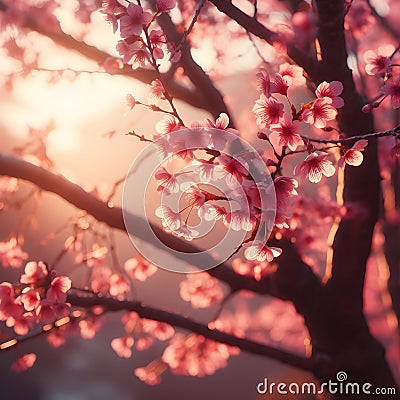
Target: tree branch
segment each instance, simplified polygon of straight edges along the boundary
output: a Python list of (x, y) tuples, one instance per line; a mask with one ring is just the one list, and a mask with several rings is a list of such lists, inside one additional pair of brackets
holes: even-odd
[[(62, 176), (58, 175), (25, 161), (9, 155), (0, 154), (0, 175), (6, 175), (29, 181), (43, 190), (56, 194), (72, 205), (87, 212), (99, 221), (103, 222), (112, 228), (125, 231), (125, 226), (121, 207), (110, 207), (105, 203), (84, 190), (78, 185), (71, 182)], [(224, 282), (234, 291), (247, 290), (262, 294), (268, 294), (282, 299), (274, 274), (268, 275), (260, 281), (235, 273), (229, 265), (225, 263), (207, 271), (212, 276)], [(186, 253), (195, 253), (200, 250), (188, 242), (173, 236), (154, 224), (150, 224), (155, 235), (167, 246), (177, 251), (183, 261), (187, 260)], [(146, 236), (146, 229), (141, 229), (149, 223), (141, 217), (131, 214), (129, 217), (131, 225), (136, 227), (135, 235), (144, 241), (151, 242), (151, 238)], [(200, 260), (204, 260), (204, 265), (212, 265), (211, 256), (204, 252)], [(288, 299), (286, 293), (284, 299)], [(202, 264), (197, 266), (201, 268)]]
[(137, 312), (140, 317), (170, 324), (172, 326), (185, 329), (203, 336), (208, 339), (223, 343), (230, 346), (235, 346), (250, 353), (265, 356), (303, 370), (311, 370), (314, 365), (313, 360), (293, 354), (289, 352), (282, 350), (247, 339), (238, 337), (215, 329), (211, 329), (206, 325), (181, 315), (144, 305), (137, 301), (119, 300), (109, 297), (104, 297), (96, 295), (82, 296), (75, 294), (68, 294), (67, 300), (72, 306), (87, 308), (99, 305), (104, 307), (105, 311), (132, 311)]
[[(234, 120), (228, 108), (225, 103), (222, 95), (210, 78), (205, 72), (200, 65), (195, 62), (191, 53), (190, 44), (186, 41), (181, 44), (181, 50), (182, 54), (179, 62), (182, 66), (187, 76), (196, 88), (196, 93), (202, 97), (207, 103), (208, 110), (215, 119), (222, 113), (226, 113), (229, 117), (230, 121), (230, 126), (234, 127)], [(169, 14), (163, 13), (158, 19), (159, 24), (166, 33), (169, 41), (177, 43), (181, 43), (182, 39), (182, 35), (178, 32), (174, 23), (173, 23)]]
[[(38, 24), (36, 20), (30, 16), (26, 15), (23, 21), (23, 27), (37, 32), (47, 37), (57, 44), (69, 50), (75, 51), (102, 66), (107, 58), (112, 56), (105, 52), (100, 50), (96, 47), (77, 40), (70, 35), (60, 32), (51, 31), (44, 28)], [(169, 78), (168, 74), (163, 74), (167, 89), (172, 96), (194, 107), (206, 110), (213, 116), (216, 114), (214, 106), (210, 103), (208, 98), (200, 95), (197, 90), (192, 90), (184, 86)], [(126, 64), (121, 70), (116, 70), (115, 74), (126, 76), (138, 80), (149, 85), (157, 76), (155, 71), (150, 69), (140, 68), (133, 70), (131, 66)], [(0, 11), (6, 12), (10, 7), (0, 0)]]
[[(263, 40), (272, 45), (276, 42), (280, 41), (279, 35), (267, 28), (256, 19), (248, 15), (232, 4), (232, 2), (228, 0), (208, 0), (217, 7), (217, 9), (235, 21), (247, 31), (253, 34)], [(305, 70), (309, 76), (313, 77), (315, 73), (316, 61), (311, 57), (302, 51), (291, 43), (286, 43), (288, 56)]]

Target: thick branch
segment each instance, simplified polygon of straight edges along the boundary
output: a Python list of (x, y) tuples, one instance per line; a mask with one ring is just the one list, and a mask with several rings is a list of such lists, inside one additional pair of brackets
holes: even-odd
[[(86, 211), (99, 221), (104, 223), (113, 228), (125, 231), (125, 227), (121, 208), (117, 207), (110, 208), (107, 204), (85, 191), (78, 185), (71, 182), (62, 176), (58, 175), (25, 161), (9, 155), (0, 154), (0, 175), (6, 175), (29, 181), (44, 190), (57, 194), (73, 206)], [(280, 294), (278, 285), (273, 274), (260, 281), (255, 280), (235, 273), (228, 264), (223, 264), (208, 271), (209, 274), (229, 285), (233, 291), (242, 290), (247, 290), (262, 294), (269, 294), (276, 297), (288, 299), (286, 293), (284, 297)], [(177, 251), (181, 258), (186, 262), (187, 258), (186, 253), (192, 253), (199, 252), (198, 248), (186, 241), (179, 239), (164, 231), (158, 226), (151, 224), (152, 230), (165, 245)], [(152, 238), (146, 236), (147, 229), (141, 229), (148, 224), (143, 218), (135, 215), (129, 215), (130, 223), (136, 227), (135, 234), (140, 239), (150, 242)], [(203, 252), (204, 265), (212, 265), (211, 256)], [(202, 264), (197, 266), (201, 268)]]
[[(329, 285), (332, 290), (331, 295), (336, 296), (337, 306), (348, 314), (356, 316), (362, 315), (363, 301), (363, 291), (366, 263), (370, 253), (373, 232), (378, 216), (380, 193), (380, 180), (377, 156), (377, 139), (371, 139), (364, 153), (364, 163), (358, 168), (346, 168), (345, 173), (344, 199), (346, 205), (356, 207), (359, 211), (359, 215), (350, 219), (343, 219), (335, 236), (332, 275)], [(344, 87), (343, 96), (345, 103), (339, 114), (339, 125), (340, 131), (351, 137), (374, 131), (372, 115), (361, 112), (362, 101), (356, 90), (351, 71), (347, 65), (347, 54), (344, 29), (344, 0), (316, 0), (319, 19), (319, 31), (318, 38), (321, 49), (322, 60), (319, 64), (318, 71), (318, 82), (325, 80), (327, 81), (338, 80), (342, 82)]]
[(311, 370), (314, 366), (313, 360), (292, 354), (288, 352), (247, 339), (238, 337), (215, 329), (210, 329), (205, 325), (184, 316), (147, 306), (137, 301), (118, 300), (114, 298), (92, 295), (84, 297), (76, 294), (69, 294), (66, 300), (74, 306), (87, 308), (99, 305), (103, 306), (106, 311), (132, 311), (137, 312), (140, 317), (170, 324), (175, 327), (182, 328), (198, 334), (215, 341), (239, 348), (250, 353), (265, 356), (303, 370)]
[[(101, 66), (108, 57), (112, 55), (98, 49), (97, 47), (89, 45), (82, 41), (78, 41), (73, 37), (61, 31), (51, 31), (44, 28), (33, 18), (29, 16), (24, 17), (23, 27), (37, 32), (49, 38), (59, 45), (67, 49), (75, 51), (89, 59), (96, 62)], [(199, 94), (198, 90), (192, 90), (167, 77), (164, 80), (168, 91), (172, 96), (185, 102), (194, 107), (206, 110), (213, 116), (216, 114), (214, 105), (210, 103), (208, 98)], [(116, 70), (114, 74), (118, 74), (136, 79), (144, 83), (148, 84), (157, 78), (155, 71), (143, 68), (139, 68), (134, 71), (130, 65), (126, 65), (120, 70)], [(6, 12), (10, 7), (0, 0), (0, 11)]]
[[(231, 126), (233, 126), (233, 119), (225, 103), (222, 95), (210, 78), (201, 67), (200, 65), (195, 62), (192, 56), (190, 47), (188, 42), (183, 42), (181, 48), (182, 55), (181, 56), (180, 62), (187, 76), (196, 88), (196, 93), (200, 93), (202, 98), (206, 100), (209, 112), (216, 118), (218, 117), (220, 113), (226, 113), (229, 117), (231, 122)], [(168, 14), (165, 13), (157, 19), (160, 25), (166, 33), (169, 41), (180, 43), (182, 39), (182, 35), (177, 30), (175, 25)]]
[[(228, 0), (208, 0), (216, 6), (218, 10), (222, 12), (235, 21), (247, 31), (253, 34), (263, 40), (272, 45), (276, 42), (280, 41), (279, 35), (276, 33), (268, 29), (255, 18), (248, 15), (232, 4), (232, 2)], [(287, 45), (287, 52), (288, 56), (305, 70), (309, 76), (314, 77), (315, 67), (315, 60), (311, 57), (289, 42)]]

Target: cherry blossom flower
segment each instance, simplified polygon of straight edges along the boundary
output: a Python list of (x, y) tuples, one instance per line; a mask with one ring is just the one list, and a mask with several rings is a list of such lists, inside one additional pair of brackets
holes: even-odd
[(110, 278), (112, 274), (111, 270), (108, 266), (102, 265), (97, 265), (93, 270), (91, 277), (91, 288), (93, 291), (101, 293), (105, 293), (109, 292), (110, 286)]
[(333, 176), (335, 172), (335, 168), (332, 164), (332, 162), (326, 159), (328, 155), (327, 153), (320, 151), (315, 151), (308, 155), (304, 161), (296, 166), (294, 170), (294, 175), (307, 175), (309, 180), (313, 183), (318, 183), (321, 179), (323, 174), (327, 177)]
[(393, 108), (395, 109), (400, 108), (400, 78), (398, 78), (395, 82), (391, 83), (387, 83), (381, 88), (381, 92), (385, 95), (391, 97), (391, 103)]
[(317, 88), (315, 92), (317, 98), (322, 98), (327, 97), (332, 99), (332, 107), (339, 108), (343, 107), (344, 101), (340, 96), (343, 90), (343, 84), (339, 81), (333, 81), (329, 83), (325, 81), (320, 83)]
[(7, 242), (0, 242), (0, 262), (4, 268), (10, 267), (15, 268), (20, 268), (24, 260), (28, 259), (28, 254), (22, 250), (20, 246), (19, 246), (15, 237), (11, 237)]
[[(230, 119), (229, 121), (229, 116), (225, 113), (221, 113), (216, 120), (215, 123), (208, 119), (205, 120), (205, 126), (208, 127), (226, 131), (237, 135), (240, 133), (235, 129), (231, 128), (229, 128)], [(227, 138), (223, 137), (224, 142), (222, 148), (220, 143), (218, 146), (218, 138), (218, 133), (212, 131), (211, 134), (213, 138), (213, 143), (216, 148), (220, 148), (222, 149), (225, 147), (226, 143), (226, 139)]]
[(372, 50), (365, 52), (363, 57), (366, 63), (365, 69), (367, 74), (370, 75), (384, 74), (388, 74), (392, 71), (391, 60), (390, 56), (391, 56), (395, 48), (391, 45), (386, 45), (379, 48), (377, 53)]
[(134, 340), (132, 336), (126, 336), (124, 337), (116, 338), (111, 341), (111, 346), (112, 348), (119, 357), (124, 358), (130, 358), (132, 354), (132, 350), (131, 349), (134, 343)]
[(318, 128), (325, 128), (327, 121), (335, 119), (337, 114), (337, 110), (332, 106), (332, 99), (328, 97), (324, 97), (322, 98), (318, 98), (309, 109), (306, 109), (303, 114), (303, 120), (307, 123), (311, 124)]
[(264, 68), (260, 68), (260, 71), (256, 74), (256, 78), (257, 90), (261, 91), (267, 99), (271, 96), (270, 85), (270, 77), (268, 73)]
[(176, 0), (157, 0), (157, 11), (160, 12), (168, 12), (175, 8), (176, 4)]
[(280, 176), (274, 179), (274, 183), (275, 192), (276, 194), (277, 204), (278, 208), (281, 204), (285, 204), (287, 199), (298, 194), (296, 190), (298, 186), (298, 182), (294, 179), (288, 177)]
[(212, 277), (207, 272), (197, 273), (188, 275), (185, 280), (180, 283), (180, 295), (183, 300), (190, 302), (194, 308), (206, 308), (222, 300), (223, 298), (223, 292), (218, 280)]
[(45, 323), (49, 323), (53, 322), (56, 317), (56, 312), (54, 306), (54, 302), (50, 300), (46, 299), (42, 300), (41, 300), (38, 306), (35, 310), (36, 315), (39, 319), (41, 321)]
[(299, 133), (300, 128), (299, 125), (300, 125), (299, 121), (294, 121), (290, 114), (285, 113), (280, 121), (278, 125), (272, 125), (271, 128), (272, 132), (269, 137), (275, 148), (277, 143), (280, 146), (287, 146), (290, 150), (295, 151), (297, 147), (303, 145), (304, 143)]
[(306, 80), (304, 76), (303, 75), (303, 68), (300, 67), (296, 65), (292, 65), (288, 63), (283, 63), (285, 64), (281, 64), (279, 68), (279, 72), (285, 82), (290, 86), (300, 86), (305, 84)]
[(177, 193), (179, 192), (179, 187), (180, 189), (179, 183), (177, 179), (177, 176), (175, 175), (170, 174), (164, 167), (161, 167), (155, 174), (155, 179), (160, 182), (158, 188), (157, 186), (157, 191), (161, 191), (166, 194)]
[(181, 126), (179, 121), (175, 116), (170, 115), (166, 116), (156, 124), (156, 131), (160, 134), (167, 134), (173, 132), (177, 130), (182, 127)]
[(22, 303), (26, 311), (32, 311), (38, 307), (41, 299), (39, 294), (37, 290), (27, 287), (23, 289), (22, 293), (19, 297), (18, 295), (18, 300)]
[(165, 91), (164, 87), (159, 79), (156, 79), (151, 82), (148, 93), (149, 101), (155, 103), (153, 104), (157, 104), (159, 100), (165, 100)]
[(20, 278), (20, 282), (26, 284), (31, 284), (43, 279), (48, 276), (48, 271), (46, 265), (42, 262), (41, 261), (37, 262), (31, 261), (33, 262), (28, 262), (25, 267), (25, 272)]
[(141, 336), (136, 339), (135, 346), (137, 350), (142, 351), (146, 350), (150, 348), (154, 342), (154, 339), (151, 335), (147, 334), (141, 334)]
[(160, 375), (167, 369), (164, 363), (158, 361), (154, 361), (144, 367), (136, 368), (133, 373), (142, 381), (149, 385), (153, 386), (158, 384), (162, 381)]
[(280, 94), (284, 96), (287, 96), (287, 91), (289, 87), (289, 86), (286, 80), (279, 74), (275, 74), (273, 80), (270, 84), (270, 89), (271, 93), (275, 93)]
[(161, 218), (162, 222), (162, 225), (169, 230), (173, 232), (177, 230), (184, 224), (182, 220), (181, 216), (179, 212), (174, 212), (170, 207), (161, 205), (157, 208), (155, 213), (157, 217)]
[(368, 28), (375, 22), (375, 19), (371, 13), (371, 9), (365, 2), (353, 1), (346, 16), (346, 28), (351, 30), (353, 34), (357, 37), (365, 33)]
[(120, 15), (125, 14), (126, 8), (117, 1), (119, 0), (104, 0), (102, 3), (102, 7), (100, 11), (103, 14), (105, 14), (105, 20), (112, 23), (113, 27), (113, 33), (116, 33), (118, 26), (117, 19), (116, 15)]
[(46, 299), (47, 299), (56, 303), (64, 303), (66, 300), (68, 290), (70, 290), (72, 285), (71, 279), (65, 276), (56, 277), (51, 281), (49, 289), (47, 290)]
[(117, 42), (116, 48), (119, 53), (123, 58), (123, 63), (131, 65), (133, 69), (144, 66), (149, 60), (149, 55), (148, 51), (143, 43), (135, 41), (133, 43), (129, 44), (127, 40), (121, 40)]
[(368, 144), (368, 140), (359, 140), (351, 147), (353, 148), (348, 149), (343, 156), (339, 159), (338, 164), (339, 167), (343, 167), (345, 163), (346, 164), (354, 166), (360, 166), (363, 160), (363, 156), (362, 152)]
[(80, 334), (83, 339), (93, 339), (98, 331), (101, 329), (103, 319), (96, 317), (98, 318), (88, 318), (84, 320), (79, 321)]
[(110, 278), (110, 286), (109, 291), (112, 296), (118, 296), (123, 294), (127, 292), (129, 292), (130, 288), (129, 282), (120, 274), (118, 273), (114, 273)]
[(189, 189), (185, 191), (186, 197), (188, 204), (195, 207), (195, 208), (199, 208), (203, 206), (207, 200), (205, 192), (202, 190), (196, 185), (192, 185)]
[(239, 159), (237, 159), (225, 154), (223, 154), (218, 157), (218, 160), (222, 168), (227, 174), (227, 183), (233, 185), (237, 184), (237, 182), (242, 183), (244, 177), (248, 176), (249, 172), (248, 170), (248, 166), (246, 162)]
[(232, 229), (235, 231), (239, 231), (243, 230), (248, 232), (252, 231), (254, 227), (255, 221), (248, 210), (244, 210), (240, 209), (240, 210), (231, 211), (223, 215), (223, 221), (225, 225), (228, 229)]
[(153, 55), (155, 59), (161, 59), (164, 57), (164, 53), (161, 47), (162, 46), (167, 42), (167, 40), (165, 34), (161, 29), (156, 29), (158, 30), (153, 30), (151, 31), (149, 36), (150, 42), (151, 43), (153, 47), (152, 49)]
[(282, 252), (281, 248), (273, 247), (268, 247), (266, 243), (256, 240), (254, 242), (248, 243), (244, 245), (246, 248), (244, 254), (247, 260), (256, 260), (260, 262), (266, 261), (271, 262), (274, 258), (279, 256)]
[(190, 241), (199, 236), (199, 232), (191, 227), (185, 223), (179, 227), (179, 228), (172, 232), (175, 235), (179, 237), (183, 237), (185, 240)]
[(295, 35), (296, 41), (301, 43), (305, 43), (313, 40), (317, 33), (317, 19), (315, 13), (311, 11), (298, 11), (292, 15), (291, 21), (293, 25), (296, 36)]
[(256, 115), (257, 119), (257, 124), (260, 125), (268, 126), (272, 124), (275, 124), (279, 122), (279, 118), (283, 116), (284, 110), (284, 105), (278, 102), (272, 98), (267, 98), (263, 93), (257, 101), (255, 105), (252, 110), (255, 115)]
[(125, 97), (125, 99), (130, 111), (134, 108), (136, 104), (136, 100), (135, 99), (131, 94), (127, 94)]
[(133, 55), (133, 50), (135, 49), (132, 49), (126, 40), (119, 40), (116, 46), (116, 49), (118, 52), (123, 58), (123, 63), (126, 64), (132, 59)]
[(126, 11), (127, 14), (123, 15), (120, 19), (120, 33), (122, 38), (126, 38), (130, 36), (138, 36), (142, 33), (143, 27), (150, 23), (152, 16), (149, 12), (145, 12), (142, 7), (133, 3), (130, 3), (127, 8)]
[(216, 164), (212, 162), (201, 162), (197, 163), (196, 159), (193, 165), (194, 165), (194, 172), (198, 174), (200, 179), (201, 183), (208, 183), (211, 181), (217, 180), (225, 176), (225, 172), (220, 165)]
[(148, 51), (145, 46), (142, 42), (134, 42), (130, 47), (130, 49), (132, 56), (128, 62), (128, 64), (132, 65), (132, 68), (135, 69), (145, 66), (146, 64), (149, 60), (149, 55)]
[(57, 348), (63, 346), (66, 342), (65, 334), (61, 331), (61, 328), (58, 328), (58, 329), (50, 331), (46, 336), (47, 341), (52, 347)]
[(27, 334), (32, 327), (33, 325), (34, 317), (32, 313), (28, 312), (14, 319), (15, 318), (11, 317), (7, 319), (6, 324), (9, 327), (13, 327), (15, 333), (18, 335), (22, 336)]
[(169, 339), (174, 335), (175, 331), (173, 327), (169, 324), (152, 320), (143, 318), (141, 321), (143, 331), (150, 334), (155, 338), (161, 341), (164, 341)]
[(168, 365), (173, 373), (183, 375), (202, 377), (206, 375), (211, 375), (217, 370), (226, 366), (230, 353), (230, 348), (226, 345), (212, 341), (201, 336), (193, 334), (186, 337), (182, 334), (176, 334), (168, 346), (164, 351), (162, 357), (162, 361)]
[(9, 318), (19, 319), (23, 313), (23, 309), (20, 303), (17, 302), (14, 297), (14, 291), (13, 287), (10, 283), (6, 282), (2, 282), (0, 285), (0, 320), (5, 321)]
[(29, 354), (25, 354), (19, 358), (12, 364), (11, 369), (16, 372), (21, 372), (25, 371), (33, 366), (36, 360), (36, 355), (33, 353), (27, 353)]
[(198, 215), (202, 220), (203, 218), (207, 221), (218, 220), (220, 219), (227, 214), (225, 208), (220, 206), (206, 203), (201, 207), (200, 207), (198, 211)]
[(124, 263), (124, 267), (128, 274), (133, 278), (143, 282), (149, 277), (153, 275), (157, 271), (157, 267), (146, 260), (142, 257), (138, 256), (135, 258), (130, 258)]

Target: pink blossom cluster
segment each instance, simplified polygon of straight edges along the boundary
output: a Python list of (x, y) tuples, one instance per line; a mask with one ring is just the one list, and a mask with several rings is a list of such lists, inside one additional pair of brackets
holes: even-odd
[(185, 375), (202, 377), (206, 375), (212, 375), (217, 370), (226, 366), (227, 361), (231, 354), (236, 352), (236, 349), (221, 343), (218, 343), (195, 334), (191, 334), (187, 337), (180, 333), (175, 335), (168, 346), (164, 351), (162, 357), (162, 361), (167, 364), (172, 372), (179, 375)]
[[(295, 192), (296, 180), (289, 178), (276, 178), (275, 182), (255, 182), (249, 171), (252, 156), (244, 153), (233, 156), (229, 155), (229, 147), (238, 135), (237, 131), (229, 128), (229, 117), (222, 113), (215, 123), (209, 120), (196, 122), (191, 129), (183, 128), (173, 116), (167, 116), (156, 128), (158, 132), (154, 137), (162, 157), (167, 158), (171, 155), (183, 159), (191, 168), (174, 173), (162, 165), (154, 174), (163, 200), (180, 192), (185, 194), (186, 206), (176, 210), (165, 201), (157, 208), (156, 213), (166, 231), (190, 241), (197, 238), (200, 233), (189, 224), (189, 217), (198, 218), (203, 221), (222, 221), (226, 228), (237, 232), (243, 231), (250, 239), (246, 245), (246, 258), (251, 259), (266, 260), (270, 261), (280, 254), (280, 250), (266, 246), (266, 225), (271, 211), (262, 199), (272, 196), (275, 203), (274, 191), (276, 193), (278, 207), (276, 225), (284, 224), (288, 214), (285, 210)], [(181, 285), (181, 292), (185, 298), (192, 297), (191, 301), (198, 308), (203, 301), (197, 295), (204, 290), (199, 278), (190, 278)], [(218, 193), (210, 189), (209, 185), (220, 186), (222, 181), (225, 188), (224, 193)], [(251, 238), (260, 227), (263, 234), (255, 242)], [(224, 136), (221, 131), (230, 132), (231, 136)], [(199, 286), (195, 289), (195, 280)], [(221, 296), (215, 292), (215, 297)]]
[(25, 260), (28, 258), (28, 254), (22, 250), (15, 237), (11, 237), (8, 241), (0, 242), (0, 264), (5, 268), (9, 267), (16, 268), (20, 268)]
[(114, 32), (119, 32), (121, 38), (116, 47), (117, 51), (123, 58), (123, 63), (132, 65), (134, 69), (144, 66), (148, 63), (154, 65), (155, 62), (164, 58), (166, 52), (170, 53), (172, 57), (170, 61), (175, 62), (179, 57), (179, 52), (174, 52), (174, 44), (168, 42), (165, 33), (160, 29), (150, 27), (159, 15), (171, 11), (176, 5), (176, 0), (158, 0), (156, 6), (156, 13), (149, 10), (144, 10), (140, 4), (129, 2), (127, 6), (123, 5), (117, 0), (105, 0), (101, 11), (105, 16), (106, 20), (112, 23)]
[(41, 261), (37, 262), (31, 261), (26, 264), (24, 271), (20, 278), (20, 283), (15, 285), (8, 282), (4, 282), (0, 283), (0, 320), (5, 322), (8, 327), (12, 327), (17, 335), (26, 335), (35, 323), (48, 323), (64, 316), (68, 313), (70, 306), (67, 302), (67, 293), (71, 287), (71, 280), (65, 276), (58, 276), (54, 270), (49, 270), (47, 266)]
[(164, 323), (144, 318), (140, 318), (138, 314), (134, 312), (126, 313), (122, 318), (122, 320), (126, 334), (122, 337), (114, 338), (111, 342), (111, 346), (118, 356), (122, 358), (130, 358), (132, 354), (132, 348), (134, 345), (137, 350), (142, 351), (148, 349), (153, 344), (155, 339), (162, 341), (165, 341), (171, 338), (175, 334), (175, 330), (171, 325)]
[[(340, 96), (343, 90), (343, 85), (340, 81), (324, 82), (320, 83), (315, 91), (316, 99), (301, 105), (298, 110), (288, 96), (289, 87), (303, 84), (301, 67), (284, 64), (280, 66), (280, 72), (271, 76), (264, 68), (257, 74), (258, 82), (258, 89), (262, 92), (253, 109), (260, 131), (258, 137), (269, 142), (277, 156), (282, 158), (290, 152), (304, 151), (308, 153), (305, 159), (294, 168), (294, 175), (300, 175), (307, 176), (310, 182), (316, 183), (320, 182), (323, 176), (329, 177), (333, 175), (336, 170), (326, 151), (319, 149), (306, 137), (301, 132), (301, 122), (306, 123), (327, 132), (336, 130), (328, 125), (329, 122), (335, 120), (338, 113), (337, 109), (343, 107), (344, 101)], [(363, 151), (368, 144), (367, 140), (359, 140), (350, 147), (340, 144), (341, 156), (337, 166), (341, 167), (345, 164), (357, 166), (363, 162)], [(272, 160), (271, 165), (277, 165)], [(271, 258), (271, 254), (265, 258)]]
[(374, 101), (364, 106), (362, 111), (369, 112), (375, 108), (379, 107), (379, 106), (385, 98), (390, 97), (392, 107), (396, 109), (400, 108), (400, 77), (399, 72), (395, 73), (395, 68), (400, 66), (398, 63), (398, 53), (399, 47), (395, 48), (391, 45), (386, 45), (378, 48), (376, 52), (372, 50), (368, 50), (364, 55), (365, 66), (365, 70), (368, 75), (376, 76), (380, 78), (381, 82), (380, 95), (375, 98)]

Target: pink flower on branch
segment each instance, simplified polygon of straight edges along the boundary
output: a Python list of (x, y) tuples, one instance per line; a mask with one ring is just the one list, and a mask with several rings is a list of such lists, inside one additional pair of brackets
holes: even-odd
[(22, 276), (21, 275), (20, 282), (26, 284), (31, 284), (36, 282), (42, 280), (47, 277), (48, 273), (46, 266), (43, 262), (39, 261), (38, 263), (33, 261), (32, 262), (28, 262), (25, 267), (25, 272)]
[(246, 244), (245, 245), (246, 249), (244, 253), (246, 259), (251, 260), (256, 260), (260, 262), (266, 261), (271, 262), (276, 257), (282, 254), (282, 249), (275, 247), (268, 247), (266, 242), (256, 241)]
[(143, 258), (139, 256), (135, 258), (130, 258), (125, 262), (124, 267), (128, 274), (134, 279), (136, 279), (142, 282), (146, 280), (147, 278), (151, 276), (157, 271), (157, 267), (149, 262)]
[(216, 370), (225, 367), (232, 351), (230, 347), (224, 344), (218, 343), (195, 334), (192, 334), (186, 337), (182, 334), (176, 334), (162, 355), (162, 361), (168, 365), (173, 373), (181, 375), (185, 375), (201, 377), (214, 374)]
[(143, 30), (143, 26), (147, 25), (151, 22), (152, 18), (151, 13), (145, 12), (141, 6), (131, 3), (130, 3), (126, 10), (126, 14), (120, 18), (120, 29), (122, 38), (126, 38), (130, 36), (140, 36)]
[(55, 303), (64, 303), (66, 300), (68, 290), (70, 290), (72, 285), (71, 279), (65, 276), (56, 277), (51, 281), (49, 289), (47, 290), (46, 299), (47, 299)]
[(294, 121), (291, 115), (285, 113), (280, 121), (278, 125), (272, 125), (271, 128), (272, 132), (269, 137), (275, 148), (277, 143), (278, 146), (287, 146), (290, 150), (295, 151), (298, 146), (305, 145), (299, 133), (300, 128), (299, 125), (300, 125), (299, 121)]
[(362, 152), (368, 144), (368, 140), (359, 140), (351, 147), (353, 148), (348, 149), (343, 156), (339, 159), (338, 164), (339, 167), (343, 167), (345, 163), (346, 164), (353, 166), (360, 166), (363, 160), (363, 156)]
[(387, 83), (381, 88), (381, 92), (385, 95), (391, 97), (391, 103), (393, 108), (396, 109), (400, 108), (400, 78), (398, 78), (395, 82), (391, 83)]
[(28, 353), (30, 354), (25, 354), (18, 359), (12, 364), (11, 369), (16, 372), (21, 372), (25, 371), (33, 366), (36, 360), (36, 355), (33, 353)]
[(318, 183), (322, 179), (322, 175), (329, 177), (335, 174), (335, 168), (332, 164), (332, 162), (326, 159), (328, 155), (327, 153), (320, 151), (315, 151), (307, 156), (306, 159), (295, 167), (294, 172), (295, 175), (307, 175), (309, 180), (313, 183)]
[(332, 105), (333, 100), (328, 97), (322, 97), (324, 98), (319, 98), (314, 102), (310, 108), (306, 109), (303, 113), (303, 120), (307, 123), (313, 125), (318, 128), (324, 128), (328, 121), (335, 119), (337, 115), (337, 111)]
[(157, 0), (157, 11), (160, 12), (168, 12), (175, 8), (176, 4), (176, 0)]
[(288, 63), (283, 63), (285, 64), (281, 64), (279, 68), (279, 72), (283, 79), (289, 86), (293, 85), (294, 86), (299, 86), (305, 84), (306, 81), (304, 76), (303, 75), (304, 72), (302, 67), (296, 65), (292, 65)]
[(202, 273), (191, 274), (187, 276), (185, 280), (180, 283), (180, 295), (184, 301), (190, 302), (194, 308), (206, 308), (211, 306), (212, 304), (220, 302), (223, 298), (223, 292), (218, 280), (212, 277), (207, 272), (200, 272)]
[(368, 50), (363, 57), (366, 63), (365, 69), (367, 74), (370, 75), (385, 74), (389, 74), (392, 70), (392, 62), (390, 57), (394, 50), (394, 46), (390, 45), (379, 47), (379, 48), (377, 53), (372, 50)]
[(177, 193), (178, 193), (180, 187), (177, 178), (177, 176), (175, 175), (170, 174), (164, 167), (161, 167), (155, 174), (155, 179), (160, 182), (158, 188), (157, 186), (157, 191), (161, 191), (166, 193), (164, 194)]
[(126, 336), (124, 337), (116, 338), (111, 341), (111, 346), (112, 348), (119, 357), (124, 358), (130, 358), (132, 354), (132, 350), (131, 349), (134, 343), (134, 340), (132, 336)]
[(28, 258), (28, 254), (24, 252), (18, 244), (16, 239), (17, 238), (13, 237), (6, 242), (0, 242), (0, 261), (1, 265), (5, 268), (10, 267), (14, 268), (18, 268), (22, 266), (23, 261)]
[(256, 120), (258, 125), (268, 126), (272, 124), (275, 124), (279, 122), (279, 118), (283, 116), (284, 110), (284, 105), (272, 98), (267, 98), (263, 93), (257, 101), (255, 105), (252, 110), (258, 119)]
[(332, 99), (332, 107), (339, 108), (343, 107), (344, 101), (340, 96), (343, 90), (343, 84), (339, 81), (333, 81), (329, 83), (325, 81), (318, 85), (315, 93), (318, 98), (322, 98), (327, 97)]

